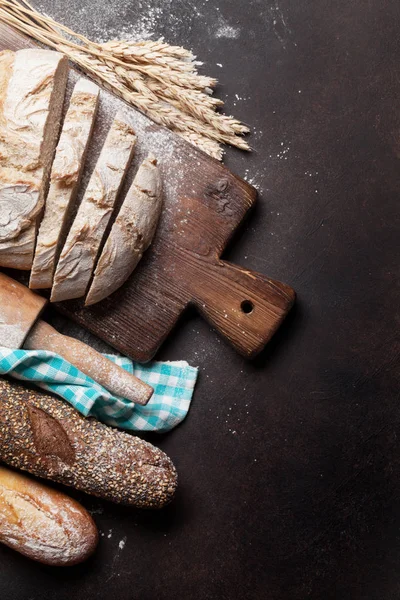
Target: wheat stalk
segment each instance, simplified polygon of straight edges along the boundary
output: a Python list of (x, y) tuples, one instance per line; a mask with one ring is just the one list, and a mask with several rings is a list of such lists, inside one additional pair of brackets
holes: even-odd
[(111, 48), (114, 53), (126, 57), (132, 56), (137, 57), (141, 57), (145, 60), (153, 60), (153, 58), (172, 57), (186, 60), (190, 65), (196, 58), (191, 51), (190, 51), (178, 46), (173, 46), (165, 43), (160, 40), (156, 41), (147, 40), (136, 42), (130, 42), (118, 40), (112, 40), (104, 44), (107, 48)]
[(100, 44), (92, 41), (37, 11), (25, 0), (0, 0), (0, 19), (33, 38), (65, 54), (100, 84), (143, 112), (159, 124), (167, 127), (218, 160), (222, 159), (221, 142), (249, 151), (249, 146), (242, 136), (249, 132), (248, 128), (237, 120), (218, 111), (224, 102), (210, 95), (217, 82), (214, 78), (198, 74), (199, 63), (190, 51), (178, 46), (172, 46), (161, 41), (144, 41), (134, 42), (115, 40)]
[(159, 46), (152, 49), (143, 46), (138, 48), (135, 43), (113, 41), (98, 45), (104, 51), (134, 65), (143, 63), (156, 64), (164, 68), (171, 69), (178, 72), (191, 73), (195, 73), (196, 69), (195, 58), (182, 60), (182, 57), (177, 57), (173, 54), (161, 52)]
[(223, 151), (219, 143), (206, 137), (193, 132), (182, 132), (176, 131), (179, 135), (211, 156), (217, 160), (221, 161), (223, 157)]

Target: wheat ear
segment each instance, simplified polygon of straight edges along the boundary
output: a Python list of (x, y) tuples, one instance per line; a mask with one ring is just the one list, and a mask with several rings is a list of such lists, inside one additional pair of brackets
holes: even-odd
[(215, 78), (199, 74), (198, 69), (200, 65), (193, 53), (181, 47), (169, 45), (160, 40), (134, 42), (115, 40), (100, 44), (92, 41), (49, 17), (41, 14), (25, 0), (0, 0), (0, 19), (24, 33), (66, 55), (100, 84), (143, 112), (156, 122), (171, 129), (215, 158), (222, 160), (221, 142), (249, 151), (249, 145), (243, 137), (250, 130), (235, 118), (222, 114), (219, 110), (224, 102), (210, 95), (217, 82)]

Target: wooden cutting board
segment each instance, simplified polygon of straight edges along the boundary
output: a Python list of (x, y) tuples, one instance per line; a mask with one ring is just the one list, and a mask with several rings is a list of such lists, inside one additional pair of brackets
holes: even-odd
[[(220, 259), (222, 253), (234, 232), (256, 201), (256, 190), (247, 183), (234, 175), (222, 165), (166, 129), (160, 127), (106, 90), (101, 93), (100, 108), (85, 171), (82, 193), (92, 170), (111, 121), (117, 110), (123, 108), (129, 116), (138, 136), (136, 156), (127, 178), (121, 198), (128, 188), (138, 164), (150, 150), (158, 158), (164, 182), (164, 209), (154, 242), (137, 269), (125, 285), (106, 300), (87, 309), (82, 302), (70, 301), (58, 304), (57, 308), (118, 350), (136, 360), (144, 362), (151, 359), (188, 305), (195, 305), (202, 315), (244, 356), (253, 357), (263, 348), (279, 326), (294, 302), (295, 292), (288, 286)], [(34, 42), (11, 28), (0, 23), (0, 49), (18, 49), (36, 46)], [(77, 71), (71, 70), (68, 95), (78, 76)]]

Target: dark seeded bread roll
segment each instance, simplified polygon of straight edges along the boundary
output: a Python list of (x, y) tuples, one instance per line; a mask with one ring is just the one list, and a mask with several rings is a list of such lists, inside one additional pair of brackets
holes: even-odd
[(30, 390), (7, 380), (0, 379), (0, 460), (16, 468), (27, 471), (37, 476), (56, 481), (110, 501), (143, 508), (160, 508), (172, 500), (177, 484), (176, 471), (170, 459), (160, 450), (138, 438), (106, 426), (92, 419), (85, 419), (73, 408), (54, 397)]

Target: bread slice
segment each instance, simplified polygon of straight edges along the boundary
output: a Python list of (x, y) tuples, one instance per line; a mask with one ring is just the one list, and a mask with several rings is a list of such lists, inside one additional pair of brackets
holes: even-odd
[(131, 160), (136, 140), (134, 130), (122, 112), (118, 112), (112, 124), (94, 171), (90, 180), (83, 199), (62, 250), (55, 274), (51, 297), (51, 301), (55, 302), (84, 296), (94, 269), (97, 256), (120, 189)]
[(127, 194), (104, 247), (97, 265), (94, 277), (85, 304), (90, 305), (97, 303), (108, 296), (120, 287), (128, 278), (134, 270), (141, 259), (143, 254), (150, 245), (154, 236), (161, 212), (162, 204), (162, 191), (161, 178), (155, 157), (150, 154), (141, 164), (132, 185)]
[(42, 209), (52, 160), (58, 135), (68, 74), (68, 60), (62, 54), (49, 50), (33, 49), (14, 52), (6, 51), (0, 54), (1, 85), (0, 90), (0, 266), (27, 269), (32, 266), (37, 221)]
[(43, 219), (40, 225), (33, 264), (30, 279), (29, 287), (33, 289), (51, 288), (53, 281), (53, 277), (61, 243), (65, 236), (65, 227), (68, 220), (68, 215), (76, 197), (85, 161), (87, 150), (94, 124), (98, 105), (99, 89), (95, 84), (81, 77), (75, 85), (63, 126), (51, 172), (49, 192), (46, 201)]

